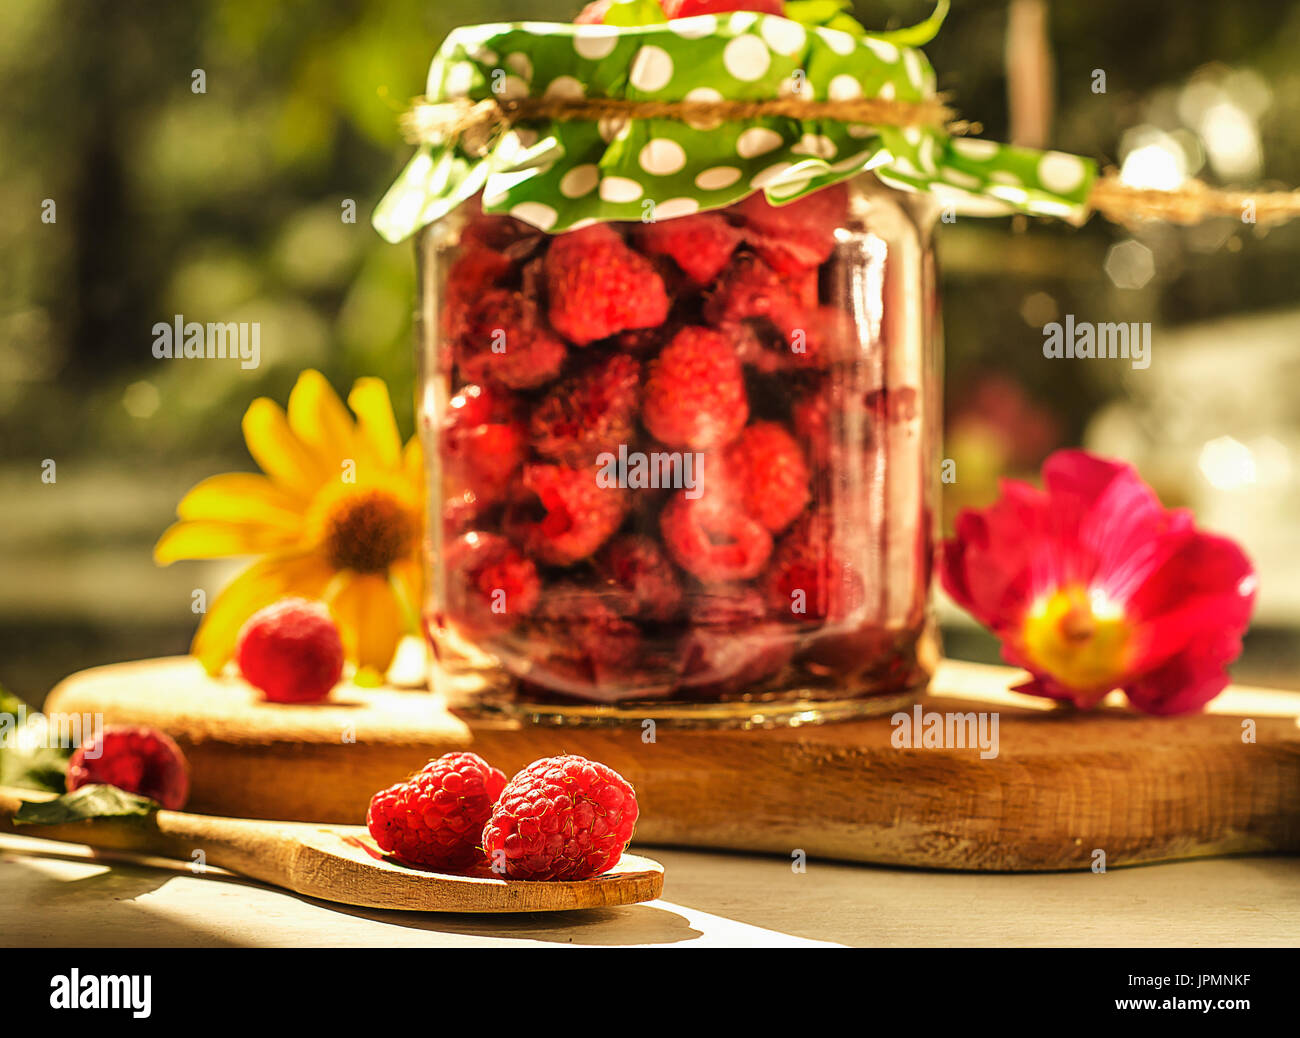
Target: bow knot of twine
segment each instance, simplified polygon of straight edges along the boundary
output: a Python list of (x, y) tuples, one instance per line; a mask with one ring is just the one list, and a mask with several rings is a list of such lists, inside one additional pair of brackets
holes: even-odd
[[(653, 101), (606, 98), (519, 97), (436, 101), (417, 97), (399, 120), (403, 135), (410, 144), (455, 142), (472, 156), (484, 157), (501, 134), (517, 123), (535, 120), (580, 121), (667, 119), (706, 125), (768, 117), (901, 126), (929, 126), (956, 135), (981, 132), (978, 124), (958, 120), (943, 96), (914, 102), (879, 98), (819, 101), (793, 96), (761, 100)], [(1300, 215), (1300, 190), (1259, 192), (1223, 190), (1194, 179), (1174, 190), (1143, 189), (1124, 183), (1112, 169), (1095, 181), (1085, 204), (1111, 221), (1129, 226), (1148, 219), (1188, 225), (1214, 217), (1228, 217), (1260, 225), (1281, 224)]]

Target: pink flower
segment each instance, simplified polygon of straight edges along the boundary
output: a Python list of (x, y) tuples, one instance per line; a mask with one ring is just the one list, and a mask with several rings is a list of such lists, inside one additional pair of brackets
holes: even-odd
[(1033, 674), (1018, 690), (1091, 707), (1112, 689), (1121, 688), (1135, 707), (1149, 713), (1166, 715), (1197, 711), (1221, 691), (1228, 681), (1225, 666), (1238, 656), (1251, 613), (1257, 581), (1252, 563), (1234, 541), (1197, 531), (1187, 510), (1166, 510), (1132, 467), (1078, 450), (1060, 450), (1043, 462), (1043, 490), (1018, 481), (1003, 481), (1001, 498), (987, 509), (965, 509), (957, 516), (955, 537), (942, 543), (939, 566), (943, 584), (950, 595), (1003, 641), (1003, 659)]

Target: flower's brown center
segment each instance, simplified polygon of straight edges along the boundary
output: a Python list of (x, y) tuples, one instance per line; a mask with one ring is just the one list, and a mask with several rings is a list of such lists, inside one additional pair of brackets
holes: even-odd
[(386, 490), (370, 489), (348, 494), (332, 504), (325, 518), (323, 534), (323, 550), (331, 565), (337, 569), (346, 569), (365, 574), (383, 573), (393, 563), (410, 551), (416, 533), (411, 514), (392, 493)]

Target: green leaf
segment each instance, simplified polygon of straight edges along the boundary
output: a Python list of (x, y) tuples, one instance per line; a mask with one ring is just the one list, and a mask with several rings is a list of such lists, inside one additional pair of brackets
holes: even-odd
[(635, 26), (664, 23), (668, 20), (657, 0), (620, 0), (612, 4), (603, 17), (603, 24), (615, 26)]
[(810, 27), (825, 27), (847, 32), (856, 36), (866, 35), (866, 30), (850, 13), (853, 9), (851, 0), (787, 0), (784, 9), (784, 17)]
[[(22, 738), (24, 730), (34, 729), (33, 721), (40, 715), (30, 710), (22, 700), (0, 687), (0, 785), (62, 794), (66, 788), (66, 768), (71, 749), (46, 746), (44, 737), (27, 739)], [(18, 722), (25, 715), (27, 719), (26, 725), (21, 729)]]
[(105, 817), (144, 817), (157, 810), (159, 806), (155, 800), (133, 794), (110, 785), (94, 784), (85, 786), (52, 800), (41, 802), (25, 801), (14, 815), (15, 823), (38, 824), (59, 824)]
[(937, 34), (947, 16), (950, 6), (950, 0), (937, 0), (935, 10), (926, 20), (911, 27), (898, 30), (866, 33), (870, 38), (906, 47), (920, 47), (932, 41)]

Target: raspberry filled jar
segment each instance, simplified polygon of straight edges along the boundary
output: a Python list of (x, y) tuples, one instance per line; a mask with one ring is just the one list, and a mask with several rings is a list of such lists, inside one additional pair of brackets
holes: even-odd
[(435, 682), (456, 706), (552, 723), (796, 724), (894, 711), (924, 688), (937, 655), (928, 601), (938, 465), (939, 337), (930, 236), (937, 206), (925, 195), (894, 191), (867, 172), (775, 206), (762, 191), (711, 211), (630, 221), (595, 221), (557, 234), (470, 201), (419, 233), (419, 419), (428, 475), (426, 631), (435, 657)]

